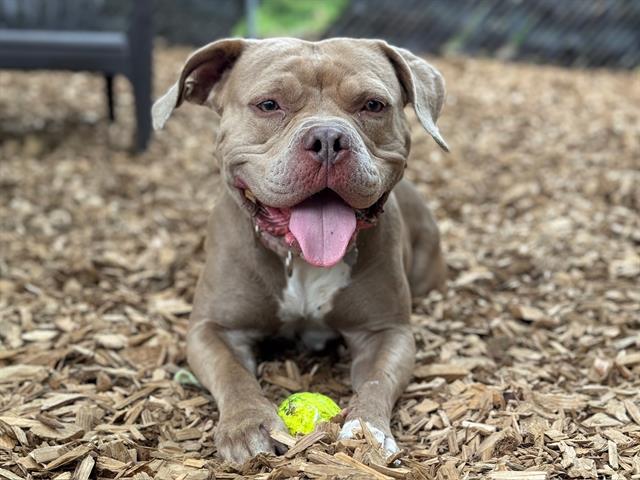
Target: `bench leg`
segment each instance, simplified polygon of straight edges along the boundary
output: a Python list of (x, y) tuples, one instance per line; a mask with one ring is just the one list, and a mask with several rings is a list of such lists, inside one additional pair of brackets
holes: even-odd
[(133, 4), (132, 28), (129, 33), (131, 49), (131, 66), (129, 77), (133, 86), (135, 101), (137, 127), (135, 147), (138, 153), (145, 151), (151, 135), (151, 107), (152, 73), (152, 40), (153, 36), (152, 23), (152, 0), (136, 0)]
[(115, 120), (114, 99), (114, 93), (113, 84), (114, 76), (111, 74), (107, 74), (105, 77), (105, 83), (107, 99), (108, 114), (110, 122), (112, 122)]
[(134, 77), (132, 82), (134, 91), (137, 129), (136, 130), (136, 151), (141, 152), (145, 150), (149, 141), (151, 134), (151, 100), (150, 83), (145, 76)]

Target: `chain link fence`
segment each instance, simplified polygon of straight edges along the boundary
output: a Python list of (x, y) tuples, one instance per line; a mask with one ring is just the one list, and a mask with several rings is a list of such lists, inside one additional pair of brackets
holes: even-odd
[[(490, 56), (508, 60), (529, 61), (579, 67), (634, 68), (640, 65), (640, 0), (214, 0), (154, 0), (154, 22), (156, 33), (172, 43), (200, 45), (222, 37), (243, 33), (262, 35), (295, 35), (313, 39), (339, 36), (383, 38), (394, 44), (424, 53)], [(131, 4), (130, 0), (0, 0), (0, 28), (6, 26), (27, 28), (46, 27), (50, 24), (72, 28), (103, 29), (118, 25)], [(320, 32), (307, 32), (291, 26), (291, 10), (301, 10), (300, 24), (319, 19), (329, 4), (339, 12)], [(282, 19), (282, 30), (272, 29)], [(238, 29), (246, 21), (248, 29)]]
[(634, 0), (357, 0), (351, 0), (339, 18), (328, 30), (325, 36), (379, 37), (417, 51), (445, 54), (450, 53), (491, 56), (507, 59), (559, 64), (566, 66), (590, 67), (631, 68), (640, 66), (640, 1)]

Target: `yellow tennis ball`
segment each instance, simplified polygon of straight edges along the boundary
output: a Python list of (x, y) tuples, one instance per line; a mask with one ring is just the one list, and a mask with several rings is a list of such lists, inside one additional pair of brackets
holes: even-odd
[(307, 434), (313, 431), (316, 425), (321, 422), (328, 421), (342, 411), (341, 409), (331, 398), (318, 393), (303, 392), (293, 394), (283, 400), (278, 409), (278, 414), (285, 424), (292, 435), (303, 434)]

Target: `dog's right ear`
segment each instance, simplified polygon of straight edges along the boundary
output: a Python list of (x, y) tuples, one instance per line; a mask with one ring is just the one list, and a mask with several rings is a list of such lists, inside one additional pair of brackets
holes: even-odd
[(195, 51), (187, 60), (183, 67), (178, 81), (161, 97), (155, 102), (152, 108), (152, 122), (155, 130), (162, 129), (175, 108), (179, 107), (184, 100), (203, 105), (207, 101), (214, 86), (221, 80), (225, 73), (236, 61), (250, 42), (243, 39), (225, 39), (213, 42)]
[(443, 106), (445, 95), (445, 86), (443, 77), (438, 70), (424, 60), (404, 49), (390, 46), (385, 41), (376, 41), (391, 62), (395, 69), (399, 80), (404, 89), (407, 102), (412, 103), (419, 121), (425, 129), (442, 149), (448, 152), (449, 148), (436, 125), (437, 119)]

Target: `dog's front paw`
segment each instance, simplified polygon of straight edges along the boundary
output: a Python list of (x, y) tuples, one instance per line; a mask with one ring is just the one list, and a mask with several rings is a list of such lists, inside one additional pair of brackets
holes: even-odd
[(245, 408), (238, 408), (230, 412), (222, 412), (215, 434), (215, 441), (218, 453), (225, 460), (238, 463), (242, 463), (260, 453), (281, 453), (283, 447), (272, 440), (268, 432), (276, 430), (287, 432), (286, 427), (278, 416), (274, 406), (265, 400), (264, 404)]
[[(384, 450), (387, 457), (399, 451), (397, 444), (390, 431), (383, 429), (383, 427), (377, 427), (368, 421), (363, 421), (378, 443)], [(339, 439), (352, 439), (362, 430), (359, 418), (354, 419), (347, 419), (340, 432)]]

